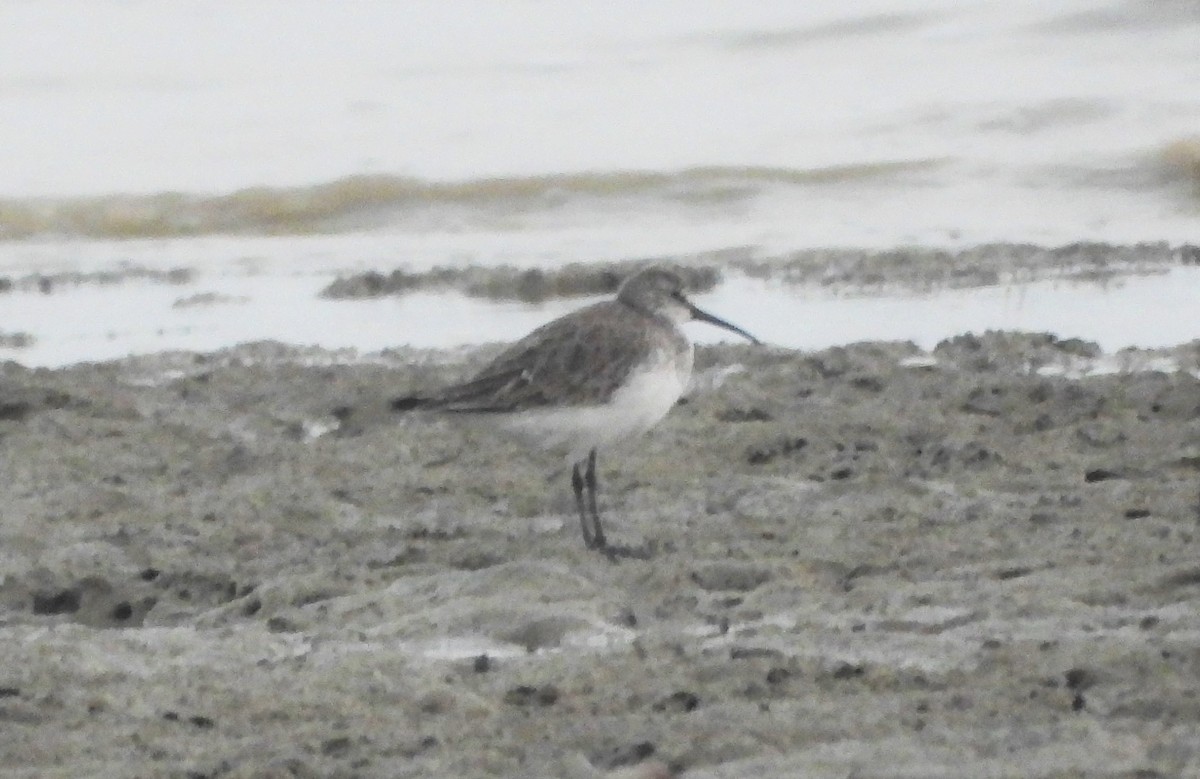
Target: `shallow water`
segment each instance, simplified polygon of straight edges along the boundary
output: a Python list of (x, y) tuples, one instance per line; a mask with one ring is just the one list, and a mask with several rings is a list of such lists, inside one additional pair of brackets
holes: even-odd
[[(1123, 277), (1103, 285), (1093, 282), (1053, 280), (960, 290), (939, 290), (921, 294), (846, 295), (791, 288), (748, 279), (735, 280), (698, 299), (707, 308), (742, 312), (739, 322), (764, 341), (802, 349), (820, 349), (846, 342), (888, 340), (910, 340), (926, 350), (954, 334), (992, 330), (1016, 330), (1046, 332), (1098, 342), (1107, 352), (1130, 346), (1163, 347), (1187, 340), (1200, 331), (1200, 311), (1196, 305), (1200, 269), (1186, 267), (1159, 274)], [(696, 332), (698, 340), (707, 340), (702, 333)]]
[[(0, 335), (29, 334), (35, 343), (0, 354), (43, 366), (168, 349), (214, 349), (257, 338), (370, 351), (401, 344), (435, 347), (511, 339), (577, 303), (500, 306), (447, 294), (333, 304), (313, 297), (333, 276), (361, 271), (504, 264), (527, 268), (732, 251), (771, 258), (812, 247), (968, 246), (984, 242), (1194, 241), (1199, 217), (1197, 195), (1200, 59), (1193, 56), (1200, 20), (1192, 3), (984, 2), (759, 3), (747, 8), (672, 0), (618, 6), (595, 3), (360, 3), (336, 9), (323, 3), (152, 5), (105, 0), (82, 7), (65, 1), (13, 5), (0, 26), (0, 112), (22, 120), (0, 124), (0, 275), (186, 269), (190, 283), (62, 286), (51, 294), (0, 293)], [(1107, 290), (1058, 284), (862, 299), (730, 280), (707, 304), (771, 342), (807, 348), (868, 338), (902, 337), (925, 345), (964, 330), (1017, 326), (1098, 340), (1108, 347), (1185, 342), (1197, 331), (1186, 297), (1195, 276), (1184, 271), (1167, 282), (1141, 278)], [(213, 296), (210, 305), (175, 306), (198, 294)]]
[[(398, 346), (438, 349), (517, 339), (535, 327), (595, 299), (556, 300), (543, 304), (499, 303), (454, 292), (416, 292), (404, 296), (354, 300), (329, 300), (317, 296), (330, 277), (316, 273), (308, 275), (245, 274), (207, 277), (186, 286), (140, 281), (121, 284), (65, 286), (47, 295), (33, 290), (5, 294), (5, 330), (31, 334), (35, 341), (27, 348), (0, 348), (0, 355), (33, 366), (56, 366), (168, 350), (209, 351), (260, 340), (371, 352)], [(1110, 352), (1127, 346), (1160, 347), (1186, 342), (1200, 332), (1200, 309), (1195, 304), (1200, 268), (1188, 266), (1152, 274), (1118, 277), (1106, 283), (1056, 280), (924, 293), (852, 294), (732, 276), (711, 293), (695, 296), (698, 305), (733, 321), (768, 344), (808, 350), (859, 341), (910, 340), (926, 350), (956, 334), (989, 330), (1026, 330), (1094, 341)], [(700, 344), (737, 339), (720, 329), (694, 324), (686, 329)]]

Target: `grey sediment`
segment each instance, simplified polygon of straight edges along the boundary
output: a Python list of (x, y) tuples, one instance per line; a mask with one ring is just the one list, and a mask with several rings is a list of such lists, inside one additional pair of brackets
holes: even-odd
[[(1200, 609), (1200, 378), (1200, 341), (1112, 355), (1067, 333), (962, 333), (927, 353), (906, 342), (857, 343), (812, 353), (737, 345), (699, 348), (697, 388), (647, 437), (601, 456), (601, 504), (612, 540), (652, 550), (650, 558), (614, 562), (582, 548), (564, 464), (499, 436), (432, 417), (390, 414), (388, 400), (467, 375), (495, 346), (447, 353), (401, 349), (366, 355), (260, 342), (209, 354), (173, 353), (50, 370), (0, 364), (0, 776), (619, 777), (869, 776), (1184, 776), (1200, 774)], [(1180, 248), (1165, 248), (1161, 265), (1188, 261)]]

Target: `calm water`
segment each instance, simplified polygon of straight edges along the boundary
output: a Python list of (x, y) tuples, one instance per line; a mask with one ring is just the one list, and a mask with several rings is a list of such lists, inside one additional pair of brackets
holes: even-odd
[[(255, 274), (328, 275), (341, 270), (474, 264), (558, 265), (564, 262), (674, 255), (737, 246), (770, 255), (812, 246), (966, 245), (987, 241), (1195, 241), (1200, 232), (1200, 198), (1192, 166), (1200, 153), (1200, 11), (1194, 2), (774, 2), (564, 2), (439, 0), (435, 2), (73, 2), (42, 0), (0, 6), (0, 274), (137, 265), (197, 269), (196, 292), (247, 284), (242, 296), (256, 301)], [(135, 331), (146, 307), (130, 298), (108, 319), (92, 308), (59, 310), (93, 333)], [(0, 332), (54, 330), (48, 323), (16, 321), (41, 304), (0, 294)], [(406, 320), (379, 329), (393, 344), (418, 327)], [(299, 328), (270, 337), (304, 338)], [(275, 301), (305, 307), (309, 297)]]
[[(457, 294), (416, 293), (397, 298), (333, 301), (316, 297), (327, 278), (312, 275), (280, 276), (258, 274), (208, 279), (201, 288), (221, 296), (215, 304), (178, 306), (190, 288), (154, 283), (128, 283), (119, 287), (80, 286), (45, 295), (34, 293), (13, 295), (4, 303), (6, 327), (36, 333), (38, 340), (26, 349), (0, 351), (28, 365), (54, 366), (173, 349), (208, 351), (247, 341), (272, 339), (294, 344), (374, 351), (402, 344), (425, 348), (446, 348), (485, 342), (515, 340), (533, 328), (588, 301), (561, 300), (541, 305), (490, 302)], [(712, 292), (695, 298), (700, 306), (730, 319), (770, 344), (811, 350), (863, 340), (910, 340), (927, 350), (953, 334), (990, 329), (1047, 332), (1096, 341), (1109, 352), (1128, 346), (1171, 346), (1200, 335), (1200, 306), (1196, 305), (1200, 268), (1187, 267), (1160, 274), (1128, 277), (1102, 287), (1092, 283), (1043, 281), (1011, 286), (940, 291), (936, 293), (847, 296), (819, 290), (806, 290), (735, 276)], [(739, 341), (723, 331), (694, 322), (685, 329), (698, 342)]]

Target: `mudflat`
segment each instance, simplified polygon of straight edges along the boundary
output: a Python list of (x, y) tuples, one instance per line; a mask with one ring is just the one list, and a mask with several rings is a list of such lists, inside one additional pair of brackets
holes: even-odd
[(166, 354), (48, 371), (0, 365), (0, 775), (38, 777), (782, 777), (1167, 777), (1200, 775), (1200, 343), (1106, 356), (1092, 344), (1040, 334), (992, 333), (959, 336), (926, 353), (908, 343), (860, 343), (816, 353), (733, 345), (699, 350), (696, 388), (650, 435), (601, 457), (601, 503), (611, 540), (640, 549), (646, 558), (613, 560), (583, 548), (565, 464), (486, 430), (434, 417), (390, 413), (388, 399), (464, 376), (495, 350), (444, 353), (393, 351), (365, 358), (263, 342), (212, 354)]

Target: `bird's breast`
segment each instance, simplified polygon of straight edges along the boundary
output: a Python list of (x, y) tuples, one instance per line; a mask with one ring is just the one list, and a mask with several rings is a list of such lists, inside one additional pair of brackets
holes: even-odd
[(647, 430), (664, 417), (687, 389), (692, 370), (693, 352), (690, 344), (684, 349), (666, 348), (653, 350), (648, 360), (631, 372), (629, 377), (614, 394), (609, 405), (614, 413), (625, 418), (624, 435), (638, 434)]

